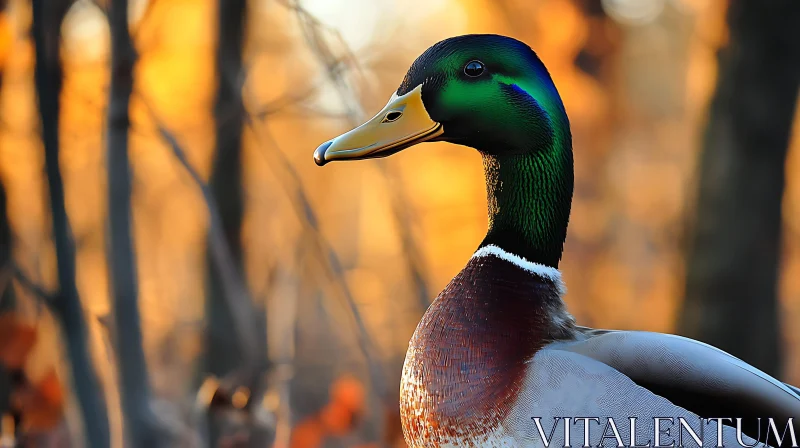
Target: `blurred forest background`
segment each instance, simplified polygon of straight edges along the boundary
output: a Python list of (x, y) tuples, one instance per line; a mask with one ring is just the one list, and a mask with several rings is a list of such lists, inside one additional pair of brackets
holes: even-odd
[(251, 446), (302, 447), (403, 446), (396, 401), (400, 370), (410, 335), (429, 302), (462, 267), (486, 232), (486, 202), (482, 168), (477, 151), (442, 143), (421, 145), (389, 159), (316, 167), (311, 155), (318, 144), (348, 129), (383, 106), (415, 57), (437, 40), (463, 33), (509, 34), (530, 44), (548, 67), (565, 102), (574, 135), (576, 187), (568, 240), (561, 267), (569, 290), (565, 301), (580, 323), (596, 327), (676, 332), (712, 343), (786, 381), (800, 384), (800, 114), (796, 113), (800, 73), (800, 2), (727, 0), (0, 0), (0, 446)]

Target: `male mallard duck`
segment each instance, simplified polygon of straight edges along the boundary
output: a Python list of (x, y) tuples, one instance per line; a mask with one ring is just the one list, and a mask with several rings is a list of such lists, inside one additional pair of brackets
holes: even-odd
[(634, 331), (604, 331), (578, 327), (562, 301), (564, 288), (558, 267), (567, 230), (573, 187), (573, 157), (569, 120), (549, 72), (531, 48), (515, 39), (494, 35), (468, 35), (443, 40), (425, 51), (414, 63), (384, 109), (365, 124), (319, 146), (314, 155), (315, 163), (383, 157), (425, 141), (446, 141), (476, 148), (483, 157), (489, 205), (489, 232), (463, 270), (441, 292), (425, 314), (411, 339), (403, 370), (400, 401), (404, 435), (410, 447), (477, 446), (588, 446), (649, 445), (696, 444), (737, 446), (751, 439), (736, 433), (737, 419), (744, 433), (764, 442), (767, 432), (775, 440), (769, 421), (758, 422), (757, 417), (774, 417), (774, 432), (788, 444), (791, 430), (800, 438), (800, 427), (788, 419), (800, 417), (800, 392), (723, 351), (693, 340), (673, 335)]

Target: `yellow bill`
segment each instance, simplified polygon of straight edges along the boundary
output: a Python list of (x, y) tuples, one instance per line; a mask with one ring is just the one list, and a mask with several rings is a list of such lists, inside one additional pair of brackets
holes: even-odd
[(422, 100), (421, 85), (402, 96), (393, 95), (387, 105), (374, 117), (362, 125), (319, 146), (314, 154), (315, 163), (321, 166), (330, 161), (339, 160), (354, 160), (388, 156), (418, 143), (431, 140), (443, 134), (442, 125), (432, 120), (426, 110)]

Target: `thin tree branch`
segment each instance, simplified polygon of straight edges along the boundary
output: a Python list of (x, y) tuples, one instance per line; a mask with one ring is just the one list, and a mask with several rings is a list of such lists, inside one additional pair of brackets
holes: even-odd
[[(356, 58), (343, 39), (340, 33), (325, 26), (303, 7), (300, 0), (285, 0), (290, 2), (287, 6), (295, 11), (308, 46), (322, 65), (329, 80), (335, 87), (345, 107), (349, 124), (354, 127), (364, 121), (365, 115), (359, 102), (353, 100), (356, 96), (345, 76), (345, 69), (349, 66), (358, 68)], [(388, 182), (393, 213), (400, 235), (401, 245), (408, 272), (415, 289), (420, 308), (424, 311), (430, 304), (431, 299), (425, 274), (426, 270), (421, 252), (412, 233), (413, 219), (409, 211), (413, 209), (404, 194), (405, 189), (401, 178), (393, 171), (385, 160), (378, 160), (377, 165)], [(331, 46), (324, 37), (324, 30), (336, 37), (337, 44), (346, 54), (343, 59), (337, 58)]]
[(285, 94), (278, 98), (264, 105), (260, 106), (256, 112), (252, 112), (251, 115), (259, 119), (265, 118), (270, 115), (282, 110), (287, 107), (300, 103), (307, 99), (317, 92), (320, 86), (319, 85), (315, 85), (308, 88), (300, 94)]
[(47, 291), (31, 279), (27, 275), (23, 270), (16, 265), (12, 264), (10, 268), (13, 277), (20, 285), (22, 287), (29, 292), (39, 300), (48, 305), (53, 305), (53, 303), (56, 298), (55, 294)]
[[(369, 371), (373, 390), (383, 400), (387, 395), (388, 391), (381, 362), (377, 356), (375, 346), (355, 301), (346, 279), (344, 269), (338, 255), (319, 229), (317, 216), (309, 200), (299, 175), (262, 122), (258, 121), (263, 131), (256, 128), (256, 122), (249, 115), (248, 123), (259, 143), (260, 152), (267, 162), (268, 166), (273, 167), (265, 150), (268, 146), (273, 149), (268, 153), (273, 155), (282, 169), (272, 171), (285, 179), (279, 183), (290, 198), (293, 209), (303, 225), (305, 233), (310, 236), (311, 246), (330, 281), (338, 285), (341, 296), (355, 324), (357, 341), (366, 361)], [(289, 4), (283, 1), (284, 5), (296, 11), (301, 22), (307, 22), (318, 28), (325, 27), (302, 7), (299, 2), (290, 0)], [(320, 44), (316, 48), (320, 48), (330, 70), (335, 71), (346, 66), (330, 52), (326, 51), (327, 47)], [(356, 66), (354, 57), (349, 53), (351, 66)], [(350, 107), (361, 108), (356, 104)]]
[(243, 280), (234, 267), (232, 254), (223, 236), (221, 220), (218, 206), (212, 192), (209, 187), (188, 160), (184, 151), (174, 135), (165, 128), (158, 119), (149, 103), (145, 102), (145, 106), (152, 116), (161, 137), (168, 143), (177, 159), (200, 189), (209, 212), (209, 246), (213, 259), (215, 267), (219, 272), (222, 287), (225, 292), (229, 308), (235, 322), (232, 330), (236, 333), (244, 353), (243, 365), (246, 376), (251, 376), (257, 370), (258, 351), (259, 345), (256, 337), (258, 333), (253, 319), (249, 312), (251, 301)]
[(317, 215), (309, 200), (299, 175), (289, 161), (272, 136), (268, 132), (265, 125), (260, 126), (265, 130), (260, 132), (255, 126), (255, 122), (249, 118), (248, 123), (259, 143), (260, 153), (271, 168), (272, 164), (264, 148), (271, 147), (270, 154), (274, 155), (278, 165), (283, 169), (272, 171), (284, 178), (280, 183), (289, 197), (294, 198), (290, 202), (296, 214), (303, 225), (305, 233), (310, 236), (312, 247), (330, 280), (339, 286), (339, 290), (346, 306), (356, 325), (356, 336), (361, 350), (365, 357), (370, 373), (373, 388), (379, 396), (384, 396), (387, 391), (382, 369), (382, 364), (378, 359), (374, 344), (345, 278), (345, 273), (338, 255), (319, 229)]

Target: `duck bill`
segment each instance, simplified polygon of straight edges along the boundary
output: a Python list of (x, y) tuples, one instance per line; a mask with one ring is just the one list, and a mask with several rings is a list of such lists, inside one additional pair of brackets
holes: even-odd
[(416, 144), (435, 139), (443, 133), (443, 126), (431, 119), (423, 104), (420, 86), (402, 96), (393, 95), (387, 105), (374, 117), (362, 125), (319, 146), (314, 154), (315, 163), (321, 166), (331, 161), (340, 160), (356, 160), (388, 156)]

